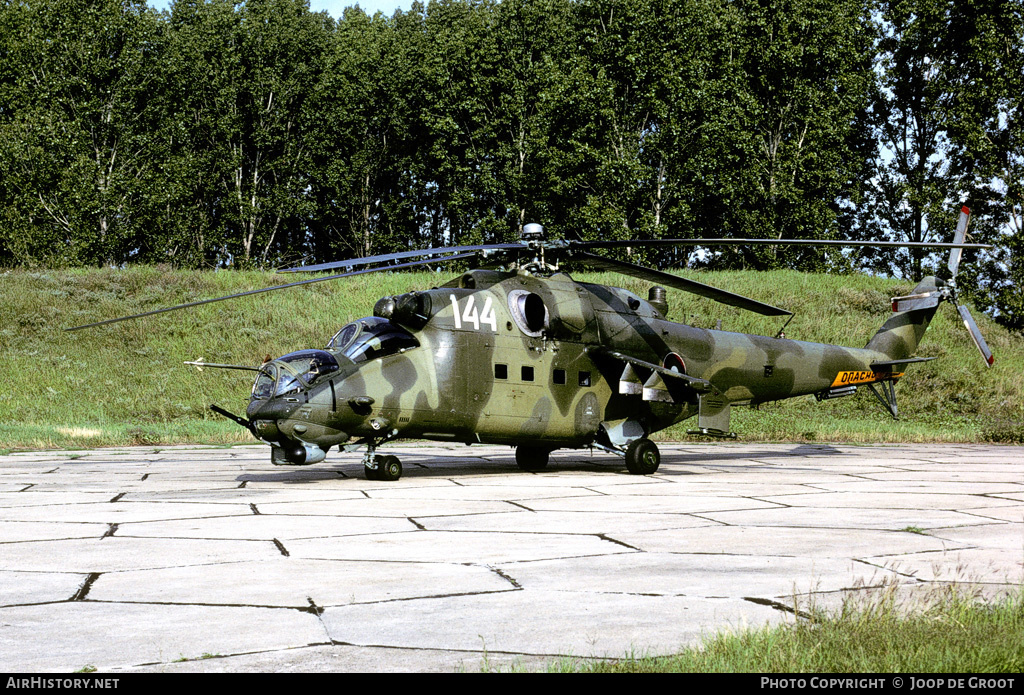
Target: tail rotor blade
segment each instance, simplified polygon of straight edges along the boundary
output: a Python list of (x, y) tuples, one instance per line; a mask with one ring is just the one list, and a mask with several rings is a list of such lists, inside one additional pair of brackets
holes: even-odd
[[(965, 206), (962, 207), (954, 238), (954, 244), (963, 244), (965, 238), (970, 217), (970, 210)], [(953, 248), (950, 252), (948, 267), (954, 278), (955, 278), (963, 249), (961, 248)]]
[(993, 365), (994, 361), (994, 357), (986, 342), (982, 336), (978, 327), (966, 306), (958, 305), (957, 309), (965, 326), (969, 332), (973, 340), (989, 367)]

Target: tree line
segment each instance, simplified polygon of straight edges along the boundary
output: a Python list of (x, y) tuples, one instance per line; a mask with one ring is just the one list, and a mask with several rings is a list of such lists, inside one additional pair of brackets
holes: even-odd
[[(1024, 130), (1024, 0), (432, 0), (388, 17), (351, 7), (338, 19), (310, 11), (307, 0), (176, 0), (162, 13), (137, 0), (0, 0), (0, 266), (39, 266), (164, 263), (182, 267), (276, 267), (423, 247), (513, 240), (524, 223), (541, 222), (554, 237), (627, 239), (679, 237), (844, 238), (949, 241), (961, 204), (973, 209), (972, 238), (999, 244), (995, 252), (968, 256), (959, 284), (1007, 326), (1024, 327)], [(832, 252), (756, 247), (662, 252), (641, 259), (660, 266), (861, 268), (915, 279), (939, 266), (938, 255), (887, 251)]]

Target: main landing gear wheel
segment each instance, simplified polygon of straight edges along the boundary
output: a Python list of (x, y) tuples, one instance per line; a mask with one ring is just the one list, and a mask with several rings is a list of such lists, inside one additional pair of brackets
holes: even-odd
[(639, 439), (632, 442), (626, 450), (626, 463), (629, 473), (637, 475), (648, 475), (656, 472), (660, 464), (660, 453), (656, 445), (648, 439)]
[(391, 455), (377, 457), (379, 479), (383, 481), (396, 481), (401, 477), (403, 469), (398, 457)]
[(547, 449), (524, 446), (518, 446), (515, 453), (516, 461), (520, 469), (527, 471), (537, 471), (545, 469), (548, 464), (550, 451)]
[(376, 456), (377, 467), (375, 469), (368, 466), (364, 465), (364, 471), (365, 475), (368, 480), (384, 481), (396, 481), (402, 476), (403, 469), (399, 459), (395, 456), (391, 455)]

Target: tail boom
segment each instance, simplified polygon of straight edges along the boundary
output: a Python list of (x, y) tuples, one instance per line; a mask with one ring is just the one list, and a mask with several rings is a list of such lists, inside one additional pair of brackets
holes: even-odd
[(892, 361), (906, 360), (912, 357), (924, 335), (940, 303), (946, 283), (937, 277), (926, 277), (908, 296), (893, 299), (893, 308), (899, 310), (889, 318), (871, 339), (865, 348), (885, 355)]

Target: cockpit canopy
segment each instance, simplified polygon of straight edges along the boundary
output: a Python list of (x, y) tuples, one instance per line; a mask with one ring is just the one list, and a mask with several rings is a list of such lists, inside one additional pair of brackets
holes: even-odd
[(319, 377), (339, 371), (340, 366), (335, 354), (339, 353), (353, 363), (360, 363), (417, 347), (419, 343), (411, 333), (397, 324), (381, 317), (367, 317), (345, 325), (330, 341), (325, 350), (311, 349), (289, 353), (263, 366), (253, 386), (252, 397), (258, 401), (298, 391), (313, 384)]
[(265, 399), (286, 394), (311, 384), (321, 376), (339, 370), (339, 364), (332, 354), (324, 350), (309, 349), (287, 354), (264, 366), (254, 385), (252, 396), (257, 399)]
[(327, 346), (328, 350), (340, 351), (343, 355), (354, 362), (359, 363), (418, 347), (419, 343), (411, 333), (399, 325), (385, 318), (377, 317), (367, 317), (345, 325), (331, 340)]

